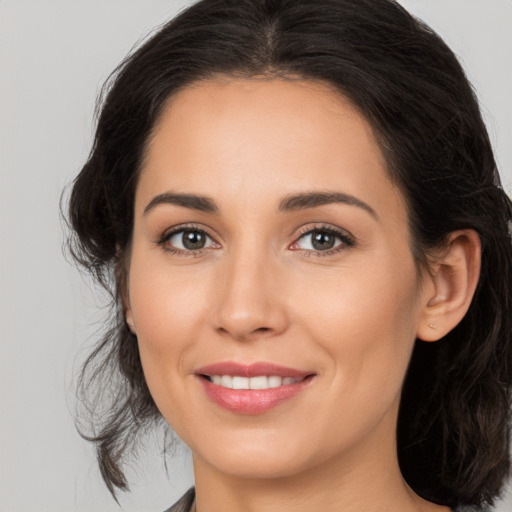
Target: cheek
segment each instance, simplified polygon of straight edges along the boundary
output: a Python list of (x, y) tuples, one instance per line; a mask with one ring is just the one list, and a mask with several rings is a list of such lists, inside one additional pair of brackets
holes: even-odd
[(331, 362), (330, 370), (339, 388), (353, 394), (359, 399), (364, 395), (368, 398), (377, 396), (389, 401), (400, 390), (414, 344), (419, 312), (416, 270), (413, 261), (403, 263), (398, 269), (391, 260), (381, 259), (379, 264), (361, 265), (361, 271), (354, 265), (346, 272), (337, 272), (321, 283), (310, 280), (307, 294), (294, 293), (293, 297), (301, 297), (297, 305), (297, 317), (308, 334), (326, 354)]
[(141, 361), (146, 380), (154, 400), (165, 418), (175, 417), (175, 408), (181, 409), (187, 405), (182, 403), (183, 387), (189, 384), (185, 362), (189, 354), (193, 352), (199, 339), (202, 326), (201, 321), (209, 307), (204, 287), (204, 276), (196, 280), (187, 279), (187, 272), (182, 269), (172, 269), (163, 261), (151, 261), (146, 255), (143, 257), (135, 252), (132, 258), (129, 281), (129, 296), (136, 330)]
[(138, 265), (138, 261), (134, 259), (130, 272), (130, 302), (138, 335), (144, 340), (145, 348), (149, 350), (159, 352), (176, 346), (185, 342), (195, 329), (199, 328), (198, 320), (207, 306), (204, 287), (204, 279), (200, 278), (193, 281), (186, 279), (186, 274), (177, 270), (162, 269), (157, 265)]

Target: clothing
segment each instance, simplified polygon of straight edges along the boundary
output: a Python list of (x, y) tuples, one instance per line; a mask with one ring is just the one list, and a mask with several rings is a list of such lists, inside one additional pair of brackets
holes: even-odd
[(172, 506), (164, 512), (192, 512), (192, 506), (195, 500), (195, 489), (196, 488), (192, 487)]
[[(195, 499), (195, 489), (196, 488), (192, 487), (172, 506), (164, 512), (192, 512), (193, 510), (192, 506), (194, 505)], [(471, 507), (458, 507), (452, 511), (455, 512), (472, 512), (474, 509)]]

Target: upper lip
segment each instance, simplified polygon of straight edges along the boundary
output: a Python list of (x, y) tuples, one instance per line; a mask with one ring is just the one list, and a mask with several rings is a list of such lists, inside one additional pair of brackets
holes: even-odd
[(268, 376), (275, 376), (297, 378), (304, 378), (309, 375), (313, 375), (313, 372), (303, 371), (297, 369), (286, 367), (272, 363), (262, 362), (258, 362), (250, 364), (242, 364), (228, 361), (211, 364), (200, 368), (195, 371), (195, 374), (212, 376), (217, 375), (225, 375), (245, 377)]

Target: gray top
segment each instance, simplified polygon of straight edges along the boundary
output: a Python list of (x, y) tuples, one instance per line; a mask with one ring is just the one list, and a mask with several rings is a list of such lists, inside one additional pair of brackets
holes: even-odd
[(192, 506), (195, 500), (195, 489), (196, 488), (192, 487), (172, 506), (164, 512), (192, 512)]
[[(196, 488), (192, 487), (172, 506), (164, 512), (192, 512), (193, 510), (192, 506), (193, 506), (195, 499), (195, 489)], [(476, 508), (470, 507), (463, 507), (458, 507), (452, 511), (454, 512), (477, 512)]]

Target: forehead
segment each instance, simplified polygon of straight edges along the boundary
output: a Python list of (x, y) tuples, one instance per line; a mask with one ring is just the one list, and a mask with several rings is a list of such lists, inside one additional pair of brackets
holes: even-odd
[(216, 197), (227, 204), (241, 203), (254, 205), (263, 200), (268, 203), (285, 195), (310, 190), (335, 190), (357, 196), (378, 210), (397, 205), (402, 207), (387, 213), (403, 215), (404, 206), (399, 192), (388, 177), (385, 161), (368, 122), (345, 97), (328, 85), (315, 82), (278, 79), (218, 79), (193, 84), (171, 97), (162, 112), (147, 146), (137, 193), (138, 209), (154, 195), (171, 190), (190, 192)]

